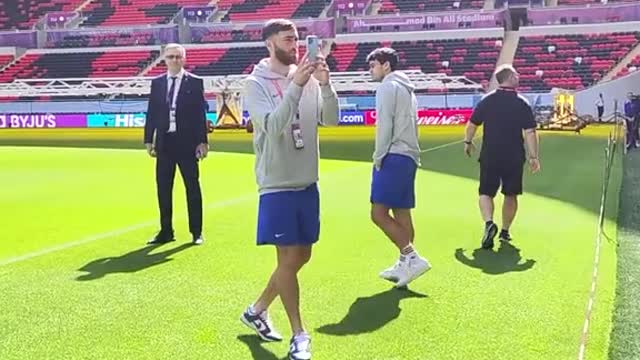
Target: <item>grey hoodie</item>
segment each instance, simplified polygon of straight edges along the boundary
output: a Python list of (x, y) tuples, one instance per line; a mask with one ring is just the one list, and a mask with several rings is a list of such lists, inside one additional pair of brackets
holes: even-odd
[[(331, 85), (323, 86), (312, 76), (304, 88), (293, 83), (292, 76), (296, 65), (291, 66), (290, 76), (286, 77), (270, 70), (270, 59), (263, 59), (254, 69), (245, 82), (244, 93), (244, 107), (248, 110), (254, 129), (254, 150), (256, 155), (255, 168), (256, 180), (261, 194), (278, 191), (301, 190), (318, 181), (318, 161), (319, 155), (318, 124), (329, 125), (338, 125), (338, 100), (336, 92)], [(296, 148), (292, 132), (292, 124), (300, 125), (304, 146), (301, 150)]]
[(376, 92), (376, 127), (375, 150), (373, 156), (375, 167), (380, 168), (383, 158), (389, 153), (401, 154), (411, 157), (420, 166), (420, 151), (418, 139), (417, 116), (417, 100), (414, 92), (415, 88), (406, 74), (395, 70), (385, 77)]

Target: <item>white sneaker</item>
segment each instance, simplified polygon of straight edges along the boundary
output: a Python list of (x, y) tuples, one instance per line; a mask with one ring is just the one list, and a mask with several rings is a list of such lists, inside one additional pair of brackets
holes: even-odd
[(399, 276), (396, 285), (397, 288), (403, 287), (423, 274), (427, 271), (431, 269), (430, 263), (425, 259), (419, 256), (417, 256), (411, 259), (408, 259), (401, 263), (398, 270)]
[(311, 339), (309, 335), (305, 333), (303, 333), (291, 338), (290, 347), (288, 355), (290, 360), (311, 360)]
[(398, 281), (400, 275), (398, 270), (401, 265), (400, 264), (400, 260), (396, 260), (398, 261), (392, 266), (386, 269), (379, 273), (379, 275), (382, 279), (390, 281), (394, 283)]
[(265, 341), (280, 341), (284, 338), (275, 330), (271, 322), (266, 310), (259, 314), (254, 314), (252, 311), (252, 306), (249, 306), (245, 312), (242, 315), (240, 319), (244, 324), (256, 332), (259, 337)]

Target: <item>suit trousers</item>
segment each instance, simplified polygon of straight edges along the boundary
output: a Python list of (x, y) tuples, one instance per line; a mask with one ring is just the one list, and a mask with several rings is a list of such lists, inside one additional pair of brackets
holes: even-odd
[(195, 155), (195, 152), (188, 147), (182, 146), (178, 135), (172, 133), (166, 135), (164, 147), (157, 153), (156, 170), (157, 195), (160, 213), (161, 231), (168, 233), (173, 233), (172, 220), (172, 197), (176, 166), (179, 168), (186, 190), (187, 203), (188, 207), (189, 229), (191, 233), (195, 236), (201, 235), (202, 229), (202, 199), (201, 188), (199, 182), (199, 173), (198, 160)]

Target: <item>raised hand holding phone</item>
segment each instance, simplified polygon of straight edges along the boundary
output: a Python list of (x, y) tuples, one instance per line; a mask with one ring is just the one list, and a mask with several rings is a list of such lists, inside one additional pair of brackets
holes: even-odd
[(307, 57), (310, 62), (314, 62), (317, 60), (319, 48), (319, 38), (314, 35), (310, 35), (306, 37), (306, 44), (308, 57)]

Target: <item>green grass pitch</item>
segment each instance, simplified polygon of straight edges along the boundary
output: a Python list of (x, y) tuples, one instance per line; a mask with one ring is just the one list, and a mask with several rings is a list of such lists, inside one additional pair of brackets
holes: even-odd
[[(184, 188), (177, 174), (174, 195), (174, 224), (177, 242), (153, 248), (144, 245), (158, 228), (153, 162), (142, 149), (140, 129), (120, 130), (9, 130), (0, 132), (0, 229), (0, 359), (283, 359), (288, 343), (262, 343), (238, 321), (241, 313), (259, 294), (276, 262), (273, 248), (255, 246), (257, 195), (253, 171), (250, 135), (239, 131), (216, 132), (210, 136), (214, 152), (200, 165), (204, 202), (204, 247), (189, 247)], [(373, 128), (322, 128), (320, 178), (322, 230), (310, 264), (300, 273), (303, 320), (313, 339), (314, 360), (520, 359), (576, 359), (583, 327), (593, 268), (605, 142), (610, 127), (590, 127), (581, 135), (570, 133), (541, 133), (542, 173), (525, 176), (525, 192), (513, 230), (513, 246), (497, 244), (493, 252), (478, 250), (483, 225), (477, 209), (477, 161), (465, 157), (460, 144), (445, 145), (462, 139), (462, 127), (425, 127), (421, 129), (421, 146), (425, 151), (416, 182), (417, 207), (414, 212), (417, 250), (432, 262), (433, 269), (410, 285), (410, 291), (398, 291), (377, 277), (379, 271), (395, 262), (397, 251), (369, 219), (369, 193)], [(602, 245), (596, 297), (587, 344), (587, 359), (603, 359), (607, 357), (616, 282), (616, 246), (605, 240)], [(615, 238), (620, 177), (614, 175), (605, 224), (607, 234)], [(270, 312), (276, 326), (288, 338), (290, 331), (283, 308), (277, 299)]]

